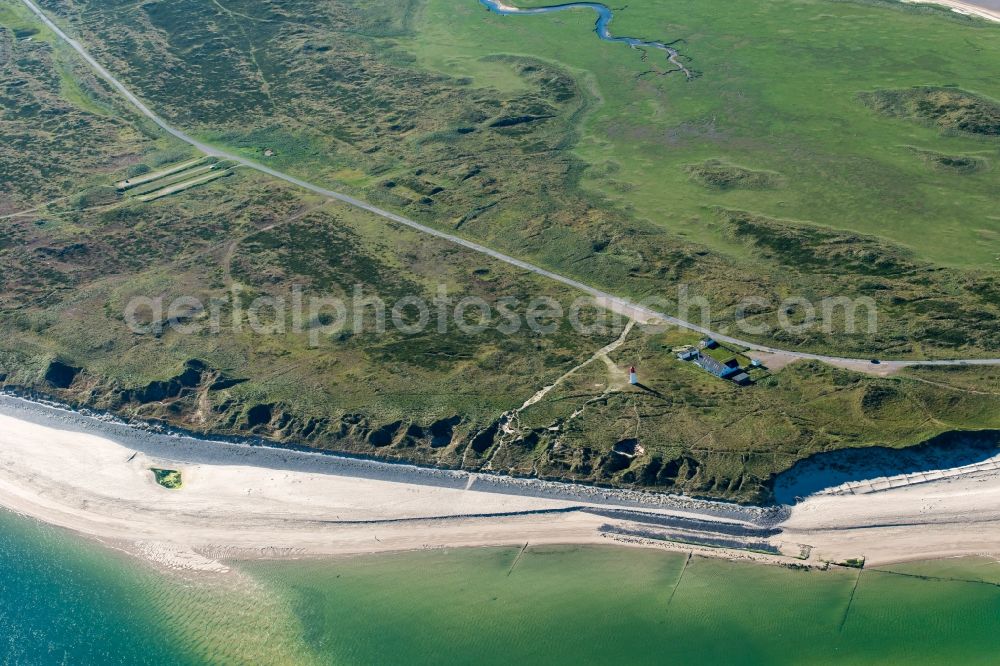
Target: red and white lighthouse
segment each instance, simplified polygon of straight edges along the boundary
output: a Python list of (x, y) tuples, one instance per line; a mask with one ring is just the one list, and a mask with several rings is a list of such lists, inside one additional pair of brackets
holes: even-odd
[(629, 383), (632, 385), (638, 385), (638, 379), (637, 372), (635, 366), (631, 366), (629, 370)]

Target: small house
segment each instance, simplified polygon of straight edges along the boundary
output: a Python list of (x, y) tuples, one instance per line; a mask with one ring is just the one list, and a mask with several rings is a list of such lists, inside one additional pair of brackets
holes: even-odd
[(725, 377), (727, 372), (731, 370), (717, 360), (709, 356), (699, 354), (699, 357), (693, 362), (708, 372), (718, 377)]
[(698, 350), (693, 348), (684, 350), (677, 354), (677, 358), (682, 361), (690, 361), (698, 358), (699, 354)]

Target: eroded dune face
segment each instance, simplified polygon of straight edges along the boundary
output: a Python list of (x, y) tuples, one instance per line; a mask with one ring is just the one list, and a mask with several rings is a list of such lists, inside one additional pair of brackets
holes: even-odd
[[(0, 420), (0, 506), (115, 543), (161, 565), (186, 570), (224, 572), (218, 557), (292, 557), (305, 554), (358, 553), (432, 547), (521, 543), (608, 543), (683, 550), (741, 559), (812, 565), (866, 557), (874, 563), (1000, 549), (1000, 532), (981, 527), (1000, 518), (1000, 475), (995, 461), (938, 473), (924, 472), (844, 486), (805, 498), (789, 512), (595, 488), (413, 467), (149, 433), (48, 408), (14, 406), (7, 397)], [(176, 471), (183, 483), (159, 485), (154, 470)]]
[(969, 472), (988, 471), (1000, 467), (1000, 430), (972, 433), (950, 433), (936, 437), (919, 445), (900, 449), (873, 447), (861, 449), (848, 449), (819, 453), (798, 463), (789, 470), (778, 475), (774, 482), (774, 493), (776, 501), (783, 504), (792, 504), (817, 493), (860, 493), (877, 491), (949, 476), (958, 476)]
[(780, 531), (772, 525), (784, 516), (780, 511), (707, 502), (678, 497), (423, 468), (233, 443), (204, 441), (181, 436), (159, 434), (6, 397), (0, 407), (0, 503), (25, 514), (93, 536), (124, 543), (144, 557), (175, 568), (218, 570), (212, 558), (245, 551), (249, 555), (358, 552), (517, 542), (526, 538), (542, 543), (619, 541), (635, 545), (669, 546), (662, 534), (678, 532), (700, 534), (705, 543), (735, 549), (744, 540), (781, 559), (781, 551), (766, 542)]

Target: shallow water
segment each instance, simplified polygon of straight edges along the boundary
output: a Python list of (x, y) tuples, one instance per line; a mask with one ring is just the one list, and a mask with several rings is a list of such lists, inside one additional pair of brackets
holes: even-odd
[(277, 663), (289, 659), (295, 663), (311, 663), (295, 616), (281, 598), (240, 572), (227, 576), (189, 576), (161, 572), (132, 557), (61, 530), (0, 510), (0, 664), (120, 664)]
[(1000, 648), (1000, 564), (984, 559), (901, 565), (878, 571), (809, 572), (617, 547), (540, 547), (469, 549), (321, 560), (236, 562), (231, 575), (193, 577), (156, 571), (139, 561), (67, 533), (0, 512), (0, 663), (324, 663), (583, 662), (775, 664), (812, 663), (993, 663)]
[(171, 644), (160, 618), (145, 600), (144, 593), (151, 581), (149, 573), (130, 566), (121, 556), (67, 537), (64, 533), (3, 513), (0, 519), (0, 663), (56, 663), (64, 661), (99, 663), (155, 663), (157, 655), (171, 653)]
[(470, 661), (481, 663), (562, 663), (599, 662), (671, 664), (931, 663), (992, 663), (1000, 647), (1000, 586), (980, 582), (984, 570), (1000, 573), (996, 562), (949, 562), (948, 580), (931, 580), (881, 571), (858, 571), (811, 572), (701, 558), (688, 559), (683, 555), (605, 547), (547, 547), (527, 550), (518, 559), (518, 549), (490, 549), (396, 555), (327, 562), (252, 565), (253, 575), (296, 596), (295, 611), (305, 621), (310, 648), (336, 663)]

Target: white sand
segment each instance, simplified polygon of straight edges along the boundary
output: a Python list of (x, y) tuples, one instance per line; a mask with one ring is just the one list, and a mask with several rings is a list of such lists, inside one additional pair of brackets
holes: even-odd
[(1000, 10), (993, 8), (979, 5), (974, 2), (965, 2), (958, 0), (901, 0), (904, 2), (941, 5), (949, 8), (956, 12), (970, 15), (996, 22), (1000, 22)]
[[(580, 512), (494, 516), (489, 514), (562, 509), (589, 503), (511, 493), (474, 491), (459, 487), (393, 481), (237, 464), (201, 464), (186, 462), (183, 446), (173, 459), (151, 457), (98, 432), (87, 432), (37, 414), (28, 419), (0, 412), (0, 506), (47, 523), (64, 527), (172, 568), (224, 572), (227, 568), (217, 560), (229, 557), (299, 557), (447, 547), (560, 543), (607, 543), (610, 537), (599, 532), (600, 526), (625, 522)], [(172, 491), (156, 484), (151, 467), (181, 470), (184, 487)], [(274, 450), (243, 449), (241, 457), (284, 455)], [(691, 512), (653, 509), (643, 511), (684, 516)], [(225, 445), (204, 441), (200, 448), (217, 451)], [(656, 543), (657, 548), (686, 549), (680, 545)], [(651, 545), (635, 539), (624, 539), (625, 545)], [(595, 502), (589, 506), (617, 506)], [(230, 451), (219, 459), (234, 458)]]
[[(0, 413), (0, 506), (99, 539), (111, 545), (172, 568), (224, 572), (227, 568), (218, 561), (229, 557), (294, 557), (469, 546), (562, 543), (607, 543), (611, 537), (598, 531), (602, 525), (637, 526), (631, 523), (581, 512), (497, 516), (489, 514), (561, 509), (588, 503), (578, 501), (332, 474), (233, 464), (231, 454), (215, 464), (192, 463), (182, 447), (172, 459), (151, 457), (100, 433), (66, 429), (57, 420)], [(816, 496), (798, 506), (773, 543), (813, 545), (812, 562), (866, 556), (871, 564), (948, 555), (1000, 553), (1000, 471), (857, 496)], [(769, 561), (793, 561), (788, 558), (617, 537), (615, 542)], [(156, 483), (149, 467), (180, 469), (184, 484), (180, 490), (167, 490)], [(688, 515), (692, 512), (663, 509), (642, 509), (670, 515)], [(219, 445), (205, 442), (203, 448), (213, 452)], [(594, 500), (589, 506), (615, 506)], [(701, 519), (721, 520), (701, 514)]]
[(975, 473), (873, 493), (854, 495), (819, 495), (808, 498), (794, 509), (791, 517), (782, 525), (785, 538), (813, 545), (815, 556), (821, 559), (840, 560), (864, 555), (870, 565), (903, 561), (969, 555), (1000, 556), (1000, 471)]
[[(136, 544), (138, 552), (155, 560), (187, 568), (216, 568), (210, 560), (198, 563), (189, 549), (248, 554), (332, 554), (464, 545), (598, 541), (597, 527), (608, 520), (579, 514), (531, 515), (521, 517), (349, 525), (331, 522), (437, 517), (453, 515), (523, 511), (571, 506), (571, 502), (237, 465), (192, 465), (180, 461), (152, 459), (99, 435), (55, 429), (0, 414), (0, 505), (46, 522), (109, 541)], [(158, 485), (149, 467), (181, 469), (183, 488), (171, 491)]]

